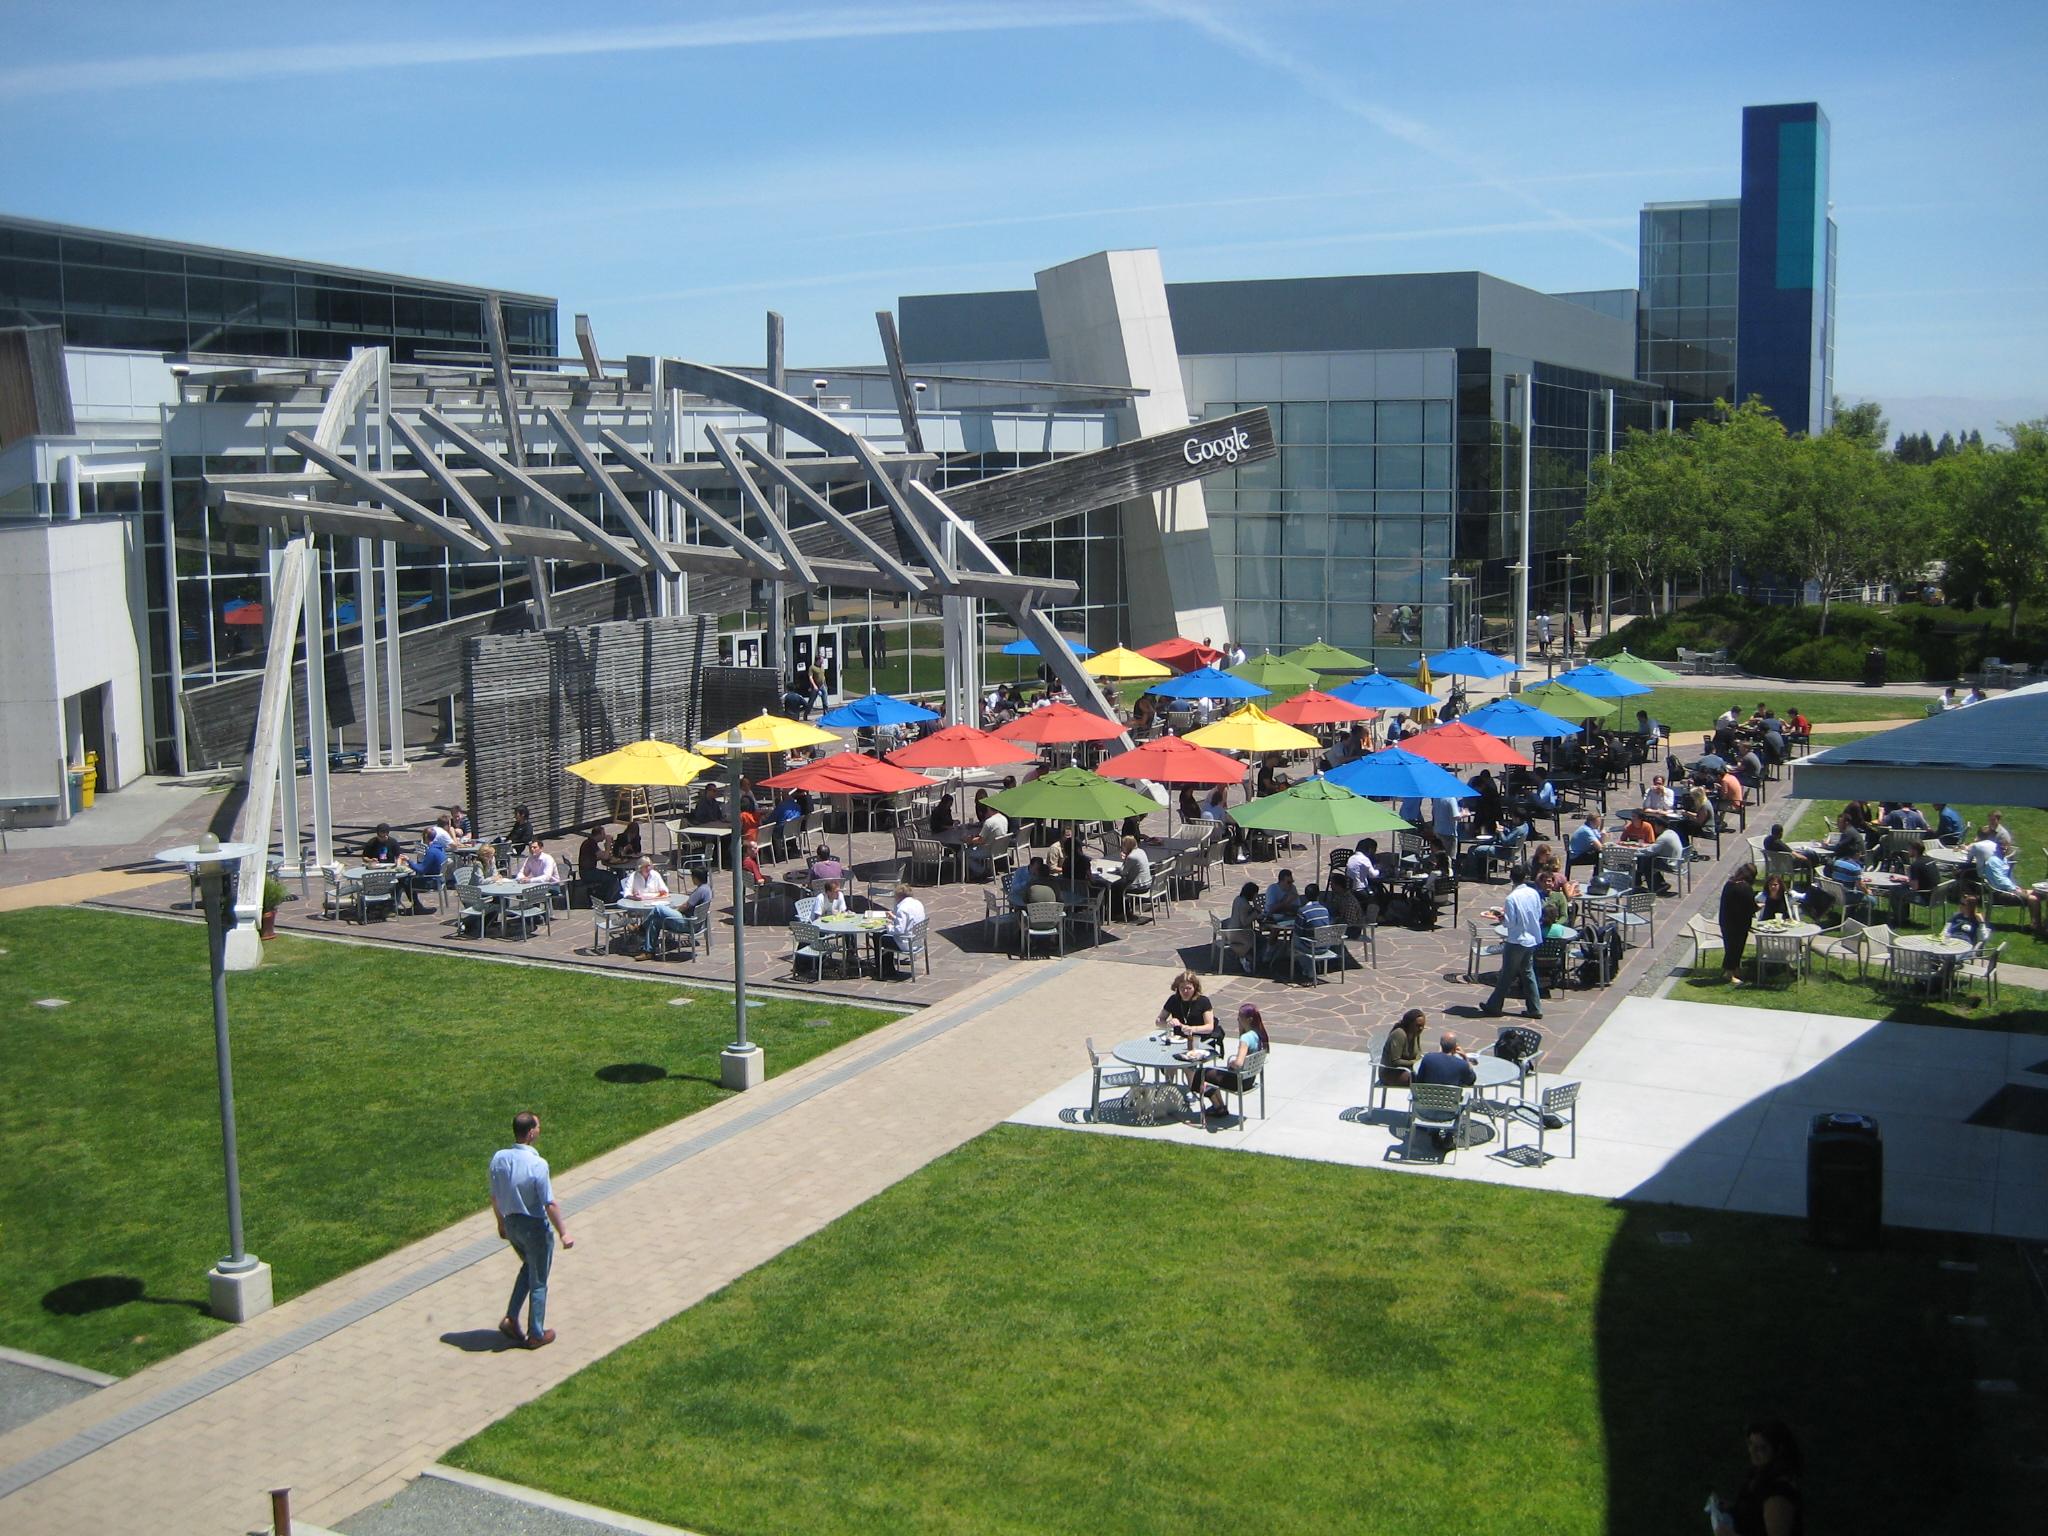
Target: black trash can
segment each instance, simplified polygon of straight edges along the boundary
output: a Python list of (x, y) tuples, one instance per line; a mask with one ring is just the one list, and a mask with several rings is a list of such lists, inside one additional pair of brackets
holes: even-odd
[(1810, 1236), (1821, 1245), (1842, 1248), (1876, 1247), (1881, 1237), (1883, 1187), (1883, 1146), (1878, 1124), (1872, 1117), (1852, 1112), (1834, 1112), (1815, 1115), (1810, 1124), (1808, 1146), (1808, 1213)]
[(1888, 663), (1886, 650), (1882, 647), (1872, 647), (1867, 652), (1864, 664), (1864, 683), (1868, 686), (1883, 686), (1888, 680)]

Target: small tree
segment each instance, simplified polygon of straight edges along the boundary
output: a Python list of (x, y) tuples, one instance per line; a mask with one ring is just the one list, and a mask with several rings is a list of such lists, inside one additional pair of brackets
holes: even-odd
[(1667, 577), (1698, 564), (1702, 529), (1707, 526), (1707, 488), (1696, 441), (1691, 435), (1631, 432), (1613, 455), (1594, 464), (1588, 488), (1586, 514), (1573, 531), (1574, 546), (1595, 561), (1628, 573), (1646, 595), (1650, 613), (1655, 615), (1657, 589)]
[(1961, 563), (1982, 573), (2008, 609), (2008, 636), (2016, 632), (2020, 607), (2048, 586), (2048, 421), (2034, 421), (2006, 427), (2014, 445), (2008, 452), (1967, 447), (1946, 458), (1940, 466), (1952, 518), (1951, 538), (1965, 552)]
[(1877, 453), (1867, 445), (1835, 434), (1786, 443), (1783, 513), (1770, 531), (1771, 543), (1786, 569), (1819, 585), (1822, 611), (1817, 633), (1826, 635), (1832, 588), (1869, 577), (1876, 566), (1875, 545), (1889, 495)]

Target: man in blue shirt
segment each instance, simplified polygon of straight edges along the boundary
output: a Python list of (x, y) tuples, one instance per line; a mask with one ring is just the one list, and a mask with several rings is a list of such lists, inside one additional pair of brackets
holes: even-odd
[[(555, 1341), (555, 1331), (544, 1326), (553, 1236), (558, 1233), (564, 1250), (574, 1248), (552, 1191), (549, 1166), (533, 1147), (541, 1130), (539, 1116), (523, 1111), (513, 1117), (515, 1144), (494, 1154), (488, 1168), (490, 1197), (500, 1236), (507, 1240), (522, 1260), (506, 1313), (497, 1326), (506, 1337), (529, 1348), (540, 1348)], [(529, 1327), (522, 1335), (518, 1314), (530, 1297)]]
[(1524, 999), (1527, 1017), (1542, 1019), (1540, 988), (1535, 969), (1535, 959), (1543, 940), (1543, 908), (1541, 892), (1525, 878), (1512, 888), (1503, 908), (1504, 939), (1501, 968), (1496, 987), (1481, 1011), (1496, 1018), (1503, 1013), (1505, 998), (1512, 992)]
[(1588, 814), (1582, 818), (1582, 824), (1573, 831), (1568, 841), (1565, 869), (1567, 877), (1575, 864), (1582, 861), (1597, 867), (1603, 840), (1596, 815)]
[[(1454, 1032), (1445, 1031), (1440, 1038), (1438, 1050), (1423, 1055), (1414, 1070), (1413, 1079), (1416, 1084), (1438, 1084), (1468, 1087), (1476, 1083), (1476, 1071)], [(1453, 1132), (1437, 1131), (1432, 1133), (1435, 1144), (1441, 1150), (1449, 1150), (1453, 1139)]]
[(1964, 833), (1964, 822), (1959, 812), (1948, 804), (1937, 802), (1935, 808), (1937, 815), (1936, 829), (1938, 840), (1945, 845), (1953, 846), (1960, 842)]
[[(1302, 892), (1296, 909), (1293, 932), (1296, 956), (1310, 956), (1316, 951), (1315, 936), (1316, 929), (1333, 925), (1334, 920), (1329, 909), (1322, 899), (1319, 887), (1311, 882)], [(1341, 947), (1343, 940), (1340, 932), (1337, 943)], [(1313, 960), (1308, 967), (1313, 973)]]
[(398, 883), (410, 897), (414, 915), (424, 914), (427, 909), (421, 899), (421, 889), (433, 889), (444, 879), (447, 863), (447, 845), (434, 837), (432, 828), (423, 831), (420, 850), (413, 859), (402, 861)]

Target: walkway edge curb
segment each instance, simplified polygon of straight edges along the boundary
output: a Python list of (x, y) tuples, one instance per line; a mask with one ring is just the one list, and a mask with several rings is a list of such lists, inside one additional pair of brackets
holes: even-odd
[(503, 1480), (437, 1463), (423, 1469), (420, 1475), (554, 1513), (576, 1518), (635, 1536), (699, 1536), (695, 1532), (614, 1511)]
[(82, 1383), (97, 1388), (109, 1387), (125, 1379), (60, 1360), (0, 1345), (0, 1362), (29, 1368)]

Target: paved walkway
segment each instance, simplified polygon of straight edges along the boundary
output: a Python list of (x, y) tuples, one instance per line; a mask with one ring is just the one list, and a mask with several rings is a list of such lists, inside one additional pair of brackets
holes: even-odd
[(16, 1536), (145, 1525), (153, 1533), (244, 1531), (264, 1523), (269, 1487), (292, 1486), (296, 1513), (324, 1525), (388, 1496), (455, 1444), (980, 1133), (1072, 1074), (1088, 1019), (1148, 1023), (1157, 1009), (1161, 978), (1150, 968), (1074, 959), (1041, 963), (976, 985), (950, 1000), (565, 1174), (558, 1182), (578, 1247), (557, 1257), (551, 1312), (561, 1340), (543, 1352), (507, 1351), (495, 1330), (514, 1269), (485, 1212), (278, 1308), (269, 1314), (0, 1438), (0, 1529)]

